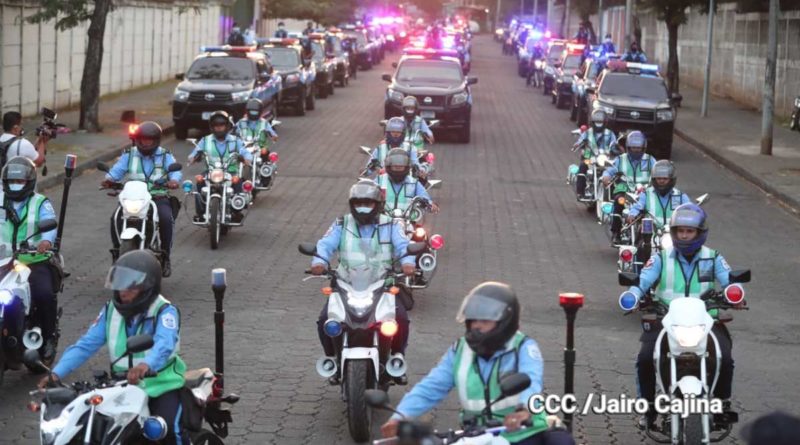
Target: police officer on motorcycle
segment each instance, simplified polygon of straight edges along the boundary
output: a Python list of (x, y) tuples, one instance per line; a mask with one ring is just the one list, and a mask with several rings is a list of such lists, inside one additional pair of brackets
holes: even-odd
[(39, 351), (42, 361), (48, 366), (56, 357), (57, 333), (57, 323), (56, 276), (57, 272), (52, 250), (56, 237), (56, 229), (33, 236), (40, 221), (57, 219), (52, 205), (48, 198), (36, 192), (37, 174), (35, 164), (28, 158), (17, 156), (9, 159), (0, 174), (2, 182), (2, 191), (0, 195), (0, 249), (5, 249), (6, 256), (20, 249), (22, 242), (29, 238), (28, 243), (31, 248), (36, 250), (35, 254), (20, 254), (16, 259), (30, 268), (29, 282), (31, 293), (31, 313), (35, 317), (34, 322), (41, 328), (43, 344)]
[(619, 152), (616, 137), (612, 130), (607, 127), (607, 114), (602, 110), (598, 109), (593, 111), (591, 117), (592, 126), (581, 134), (574, 146), (579, 147), (585, 144), (589, 150), (582, 150), (579, 165), (579, 174), (576, 179), (576, 191), (578, 199), (584, 197), (586, 186), (586, 178), (585, 176), (588, 171), (589, 165), (582, 161), (590, 158), (599, 149), (603, 150), (616, 156)]
[(406, 210), (411, 202), (416, 197), (421, 197), (430, 207), (434, 213), (438, 213), (439, 209), (438, 205), (433, 202), (430, 196), (421, 183), (411, 175), (411, 161), (408, 152), (400, 148), (390, 150), (384, 162), (385, 172), (379, 176), (376, 182), (385, 192), (385, 211), (391, 215), (394, 209)]
[(390, 150), (394, 148), (401, 148), (409, 152), (410, 159), (415, 168), (419, 168), (418, 152), (414, 144), (408, 144), (408, 148), (404, 146), (406, 126), (404, 119), (400, 117), (393, 117), (386, 122), (385, 129), (385, 137), (373, 151), (365, 170), (366, 176), (373, 177), (384, 165), (384, 161)]
[[(404, 416), (413, 418), (421, 416), (434, 408), (455, 388), (459, 396), (462, 418), (481, 415), (488, 400), (494, 401), (500, 394), (500, 377), (506, 372), (518, 372), (527, 374), (531, 380), (531, 386), (518, 395), (503, 399), (492, 406), (492, 418), (503, 422), (508, 431), (501, 435), (513, 445), (565, 445), (574, 444), (572, 437), (564, 430), (550, 430), (544, 413), (532, 414), (527, 408), (530, 397), (543, 392), (543, 359), (536, 341), (519, 331), (520, 307), (516, 294), (508, 285), (492, 281), (482, 283), (470, 291), (463, 301), (457, 317), (458, 322), (465, 324), (466, 332), (447, 351), (434, 369), (405, 395), (397, 408), (397, 413), (380, 428), (384, 437), (396, 436), (399, 420)], [(526, 428), (523, 423), (531, 420), (531, 426)]]
[(627, 220), (629, 224), (641, 214), (645, 212), (653, 217), (656, 224), (662, 227), (668, 224), (674, 209), (683, 204), (691, 202), (688, 196), (675, 187), (677, 180), (676, 170), (673, 163), (668, 160), (659, 160), (654, 165), (651, 175), (651, 183), (639, 197), (638, 201), (631, 206)]
[[(72, 372), (81, 366), (105, 345), (109, 351), (111, 362), (122, 356), (129, 336), (148, 334), (154, 337), (154, 345), (150, 350), (132, 355), (135, 367), (128, 369), (126, 359), (114, 365), (113, 372), (126, 372), (128, 384), (141, 386), (149, 398), (150, 412), (164, 419), (169, 430), (163, 444), (189, 445), (189, 437), (181, 431), (181, 415), (183, 411), (180, 401), (179, 391), (184, 385), (185, 364), (178, 354), (180, 347), (180, 314), (176, 307), (161, 295), (161, 272), (158, 260), (149, 251), (137, 250), (122, 255), (111, 268), (106, 279), (105, 288), (113, 292), (113, 298), (104, 305), (96, 319), (85, 334), (73, 345), (66, 349), (58, 364), (53, 368), (52, 377), (56, 382), (65, 378)], [(39, 381), (39, 387), (43, 388), (52, 383), (49, 375)], [(156, 371), (156, 376), (148, 377), (149, 371)]]
[[(708, 235), (707, 217), (705, 212), (698, 204), (688, 203), (679, 206), (673, 211), (670, 222), (670, 229), (673, 246), (664, 249), (650, 258), (641, 271), (638, 285), (630, 287), (623, 295), (629, 293), (638, 300), (642, 299), (648, 291), (652, 291), (653, 303), (668, 306), (674, 298), (685, 297), (699, 298), (703, 292), (713, 288), (715, 279), (723, 288), (728, 285), (731, 268), (719, 252), (704, 245)], [(640, 419), (640, 426), (654, 428), (656, 414), (652, 406), (655, 399), (655, 371), (653, 359), (655, 343), (659, 334), (659, 329), (651, 329), (643, 332), (640, 338), (641, 345), (636, 364), (639, 397), (647, 399), (651, 405), (650, 411)], [(718, 382), (714, 390), (714, 396), (723, 400), (724, 410), (729, 410), (733, 376), (732, 339), (727, 329), (722, 323), (715, 323), (712, 329), (718, 341), (722, 359)]]
[(250, 98), (246, 105), (246, 113), (244, 117), (237, 122), (233, 133), (244, 140), (256, 140), (259, 147), (266, 147), (268, 138), (275, 142), (278, 140), (278, 136), (269, 121), (261, 116), (263, 108), (263, 103), (260, 99), (254, 98)]
[[(336, 219), (323, 237), (317, 243), (317, 256), (312, 260), (311, 271), (313, 275), (322, 275), (334, 254), (338, 252), (339, 268), (349, 268), (366, 266), (391, 269), (393, 260), (399, 257), (403, 274), (410, 276), (414, 275), (416, 261), (415, 257), (406, 255), (409, 241), (400, 224), (394, 223), (389, 216), (382, 214), (384, 203), (380, 187), (372, 180), (363, 179), (351, 187), (349, 195), (350, 213)], [(392, 338), (391, 353), (405, 353), (409, 332), (409, 321), (405, 306), (401, 301), (404, 291), (401, 287), (401, 293), (396, 301), (395, 314), (399, 329), (397, 334)], [(335, 356), (334, 339), (324, 334), (323, 327), (328, 317), (327, 301), (318, 319), (318, 334), (326, 356), (331, 357)], [(404, 385), (408, 380), (405, 375), (395, 380)], [(331, 384), (338, 384), (340, 378), (335, 376), (331, 378)]]
[[(173, 204), (167, 189), (178, 189), (182, 176), (181, 171), (167, 172), (168, 168), (176, 162), (170, 151), (160, 146), (162, 135), (162, 129), (157, 123), (149, 121), (139, 125), (133, 137), (134, 143), (131, 147), (125, 150), (122, 155), (106, 175), (101, 187), (108, 188), (115, 183), (120, 183), (127, 174), (128, 180), (145, 181), (148, 185), (149, 191), (157, 208), (159, 220), (159, 234), (164, 254), (162, 272), (164, 277), (169, 277), (171, 273), (170, 256), (172, 245), (174, 227)], [(119, 234), (117, 234), (115, 217), (120, 220), (121, 216), (116, 209), (111, 218), (111, 240), (116, 252), (120, 246)], [(118, 253), (113, 253), (115, 260)]]
[(432, 145), (434, 142), (434, 136), (432, 131), (425, 120), (419, 116), (419, 104), (417, 98), (413, 96), (408, 96), (403, 99), (402, 105), (403, 111), (403, 117), (405, 121), (406, 129), (406, 134), (410, 137), (414, 135), (418, 132)]

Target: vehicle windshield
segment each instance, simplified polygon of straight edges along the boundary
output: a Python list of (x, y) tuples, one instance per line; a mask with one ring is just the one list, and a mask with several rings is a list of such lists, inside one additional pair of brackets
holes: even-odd
[(212, 80), (235, 81), (248, 81), (254, 79), (254, 64), (250, 59), (237, 57), (206, 57), (195, 60), (187, 72), (186, 78), (190, 80)]
[(347, 268), (340, 263), (337, 269), (338, 280), (348, 283), (355, 291), (359, 292), (367, 290), (374, 282), (382, 281), (385, 277), (387, 271), (378, 261), (374, 261), (355, 267)]
[(457, 84), (462, 82), (462, 72), (459, 64), (455, 62), (451, 62), (432, 60), (407, 60), (399, 66), (396, 76), (397, 81), (405, 83), (418, 82), (429, 82), (451, 84)]
[(325, 52), (323, 47), (319, 42), (315, 41), (312, 42), (313, 56), (313, 60), (316, 62), (320, 62), (324, 61), (325, 57)]
[(359, 47), (364, 46), (367, 44), (367, 40), (363, 33), (353, 33), (348, 35), (355, 38), (358, 45)]
[(550, 47), (549, 50), (548, 55), (548, 59), (552, 62), (558, 61), (564, 49), (564, 45), (558, 44)]
[(622, 74), (606, 74), (602, 82), (600, 89), (600, 94), (607, 96), (620, 96), (652, 100), (662, 102), (667, 101), (668, 97), (666, 88), (662, 79), (656, 77)]
[(580, 67), (581, 59), (581, 55), (568, 55), (565, 59), (562, 68), (565, 70), (576, 70)]
[(269, 57), (272, 64), (277, 68), (293, 68), (300, 65), (300, 55), (295, 49), (289, 48), (266, 48), (265, 51)]

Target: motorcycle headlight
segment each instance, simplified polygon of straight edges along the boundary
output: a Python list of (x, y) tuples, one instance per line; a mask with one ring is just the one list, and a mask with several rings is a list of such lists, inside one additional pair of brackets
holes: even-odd
[(800, 97), (797, 97), (794, 102), (794, 106), (796, 107), (800, 107)]
[(189, 97), (189, 92), (176, 88), (174, 92), (174, 100), (177, 101), (187, 101)]
[(232, 93), (232, 98), (233, 102), (245, 102), (250, 98), (251, 92), (249, 91), (242, 91), (240, 92), (236, 92)]
[(674, 119), (674, 115), (672, 110), (671, 109), (668, 109), (664, 110), (658, 110), (656, 113), (656, 117), (658, 121), (671, 121)]
[(467, 102), (469, 96), (467, 92), (463, 91), (452, 96), (451, 105), (456, 106), (454, 105), (459, 105)]
[(606, 155), (602, 154), (601, 154), (597, 156), (596, 163), (601, 166), (604, 166), (606, 163), (608, 159)]
[(300, 78), (299, 75), (295, 74), (291, 74), (285, 77), (287, 78), (285, 79), (286, 83), (290, 85), (299, 82)]
[(676, 340), (681, 347), (692, 348), (698, 346), (705, 335), (705, 331), (704, 326), (700, 325), (692, 326), (687, 326), (673, 325), (672, 330)]
[(130, 214), (139, 214), (141, 211), (145, 203), (145, 200), (122, 199), (122, 204), (126, 212)]
[(614, 112), (614, 108), (599, 102), (594, 102), (593, 104), (593, 108), (596, 109), (600, 109), (604, 111), (608, 116), (613, 116)]
[(209, 174), (209, 179), (211, 183), (213, 183), (217, 184), (223, 182), (225, 175), (223, 170), (221, 169), (214, 169), (216, 170), (212, 170)]
[(535, 60), (534, 65), (537, 70), (542, 68), (543, 64), (541, 60)]
[(14, 295), (11, 291), (4, 289), (0, 291), (0, 306), (8, 305), (13, 299)]
[(402, 102), (404, 98), (405, 97), (403, 93), (397, 91), (390, 88), (387, 92), (388, 96), (391, 101), (396, 102), (402, 103)]

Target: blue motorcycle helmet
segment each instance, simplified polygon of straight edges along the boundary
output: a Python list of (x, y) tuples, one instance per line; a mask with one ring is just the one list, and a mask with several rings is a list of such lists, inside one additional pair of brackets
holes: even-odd
[(627, 136), (625, 145), (629, 157), (634, 161), (639, 161), (642, 157), (645, 151), (647, 141), (645, 135), (640, 131), (636, 130), (630, 132)]
[[(695, 254), (704, 244), (707, 239), (708, 231), (708, 227), (706, 223), (707, 216), (705, 212), (699, 205), (692, 203), (687, 203), (679, 206), (673, 211), (670, 221), (670, 231), (673, 247), (685, 256), (690, 256)], [(688, 227), (696, 229), (698, 233), (692, 240), (680, 240), (677, 236), (677, 229), (680, 227)]]
[(402, 117), (393, 117), (386, 123), (385, 132), (385, 138), (387, 145), (391, 148), (400, 147), (404, 140), (406, 125)]

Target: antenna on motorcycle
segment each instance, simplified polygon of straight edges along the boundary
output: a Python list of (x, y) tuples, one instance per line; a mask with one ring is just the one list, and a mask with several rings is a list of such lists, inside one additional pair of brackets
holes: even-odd
[(66, 216), (66, 212), (71, 184), (72, 176), (77, 166), (77, 156), (73, 154), (67, 154), (65, 158), (65, 163), (64, 167), (65, 171), (61, 204), (60, 206), (58, 224), (56, 237), (53, 249), (56, 253), (60, 251), (61, 242), (64, 229), (64, 223)]
[[(566, 347), (564, 351), (565, 378), (564, 383), (564, 395), (572, 395), (574, 392), (574, 369), (576, 357), (576, 353), (574, 347), (574, 326), (577, 313), (584, 303), (584, 295), (579, 293), (561, 293), (559, 296), (559, 304), (564, 310), (567, 318)], [(568, 431), (572, 432), (572, 410), (566, 410), (563, 421), (566, 426)]]
[(218, 385), (220, 389), (224, 388), (224, 334), (223, 330), (225, 315), (223, 307), (223, 300), (227, 286), (226, 269), (222, 268), (212, 269), (212, 289), (214, 294), (216, 306), (214, 315), (215, 333), (215, 369), (218, 380)]

